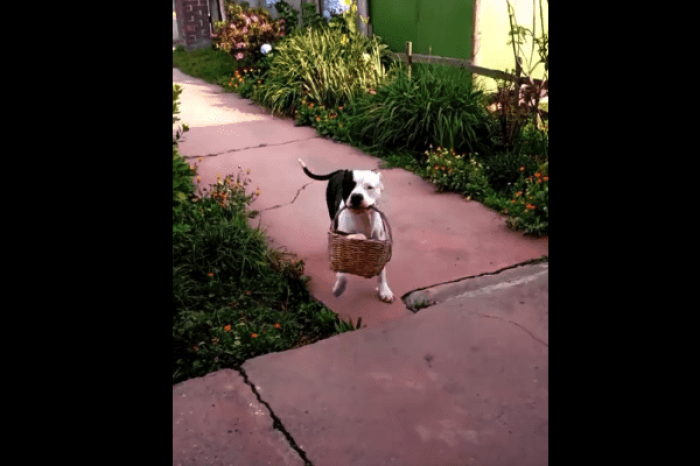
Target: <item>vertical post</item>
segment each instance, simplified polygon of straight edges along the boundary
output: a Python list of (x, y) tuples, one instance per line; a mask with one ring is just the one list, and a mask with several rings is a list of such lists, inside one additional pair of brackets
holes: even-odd
[(412, 54), (412, 42), (408, 41), (407, 44), (407, 68), (409, 80), (411, 78), (411, 74)]
[(368, 24), (365, 24), (362, 18), (368, 18), (368, 9), (367, 0), (357, 0), (357, 21), (358, 29), (364, 36), (369, 36)]

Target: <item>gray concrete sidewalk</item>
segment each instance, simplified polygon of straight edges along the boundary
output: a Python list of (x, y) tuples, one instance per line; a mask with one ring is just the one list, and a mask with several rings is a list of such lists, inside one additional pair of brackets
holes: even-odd
[[(191, 127), (179, 147), (185, 158), (203, 157), (197, 168), (203, 188), (221, 177), (249, 167), (254, 189), (259, 186), (261, 197), (251, 206), (261, 213), (251, 224), (264, 228), (273, 247), (283, 247), (305, 258), (310, 293), (345, 319), (361, 317), (367, 327), (294, 350), (261, 356), (245, 362), (241, 373), (226, 369), (173, 387), (174, 464), (427, 465), (543, 465), (547, 464), (548, 264), (517, 265), (548, 254), (548, 238), (530, 238), (508, 229), (502, 216), (476, 202), (467, 202), (455, 193), (435, 193), (431, 184), (402, 169), (382, 169), (386, 191), (379, 206), (390, 222), (394, 236), (393, 257), (387, 268), (388, 282), (396, 298), (393, 304), (382, 303), (376, 296), (376, 280), (353, 277), (341, 298), (331, 295), (335, 275), (328, 269), (327, 244), (328, 218), (325, 205), (325, 182), (310, 180), (297, 163), (299, 157), (316, 173), (327, 173), (340, 168), (376, 169), (381, 161), (347, 145), (320, 138), (311, 127), (295, 127), (293, 121), (270, 116), (253, 103), (173, 69), (173, 80), (183, 86), (180, 119)], [(424, 302), (437, 303), (413, 313)]]

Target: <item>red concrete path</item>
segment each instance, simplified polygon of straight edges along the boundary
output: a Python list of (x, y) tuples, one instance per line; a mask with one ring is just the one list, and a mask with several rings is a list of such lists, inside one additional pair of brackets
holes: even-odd
[[(506, 280), (501, 284), (412, 314), (399, 297), (412, 290), (498, 270), (548, 254), (548, 239), (533, 239), (507, 229), (502, 216), (476, 202), (467, 202), (456, 194), (436, 194), (432, 185), (403, 169), (382, 169), (386, 190), (379, 206), (387, 215), (394, 235), (393, 259), (387, 266), (388, 282), (396, 297), (393, 304), (382, 303), (376, 296), (376, 279), (352, 278), (344, 295), (336, 299), (331, 292), (335, 277), (328, 268), (327, 247), (328, 216), (325, 205), (325, 182), (310, 180), (302, 171), (296, 159), (302, 158), (313, 172), (326, 173), (340, 168), (377, 169), (379, 160), (351, 147), (318, 137), (312, 128), (295, 127), (292, 121), (269, 116), (249, 101), (173, 70), (174, 82), (183, 85), (180, 119), (191, 127), (179, 149), (185, 157), (203, 156), (198, 166), (202, 187), (241, 168), (251, 169), (252, 189), (259, 186), (262, 196), (251, 206), (262, 213), (251, 224), (264, 227), (273, 246), (282, 246), (304, 258), (311, 293), (345, 319), (361, 317), (368, 328), (295, 350), (253, 358), (243, 366), (266, 409), (250, 402), (252, 388), (237, 374), (217, 373), (174, 386), (174, 464), (297, 464), (305, 452), (311, 465), (432, 464), (546, 464), (547, 278), (532, 271), (538, 266), (522, 267), (474, 280)], [(227, 437), (220, 430), (234, 425), (234, 413), (246, 427), (249, 436)], [(511, 285), (506, 277), (531, 274), (537, 278)], [(268, 429), (277, 416), (287, 436)], [(225, 398), (227, 409), (217, 409)], [(430, 463), (428, 457), (442, 460)]]

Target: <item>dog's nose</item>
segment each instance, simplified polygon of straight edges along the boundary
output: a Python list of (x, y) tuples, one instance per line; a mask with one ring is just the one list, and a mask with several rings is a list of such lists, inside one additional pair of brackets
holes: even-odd
[(350, 198), (350, 206), (353, 207), (359, 207), (363, 201), (363, 196), (360, 194), (353, 194)]

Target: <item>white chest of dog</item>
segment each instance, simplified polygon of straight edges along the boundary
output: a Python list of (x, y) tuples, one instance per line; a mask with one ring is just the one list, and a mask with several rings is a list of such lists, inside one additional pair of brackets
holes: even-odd
[[(326, 175), (315, 175), (308, 170), (303, 161), (299, 160), (305, 173), (314, 180), (328, 180), (326, 199), (329, 216), (332, 221), (335, 217), (337, 212), (345, 206), (349, 207), (340, 213), (337, 220), (337, 231), (348, 233), (350, 237), (386, 240), (386, 233), (379, 213), (367, 209), (371, 206), (376, 205), (384, 188), (381, 179), (381, 174), (370, 170), (339, 170)], [(385, 267), (379, 274), (378, 283), (378, 293), (381, 300), (390, 303), (394, 300), (393, 294), (387, 283)], [(339, 271), (336, 275), (336, 282), (333, 288), (333, 294), (337, 297), (344, 292), (347, 282), (347, 275)]]

